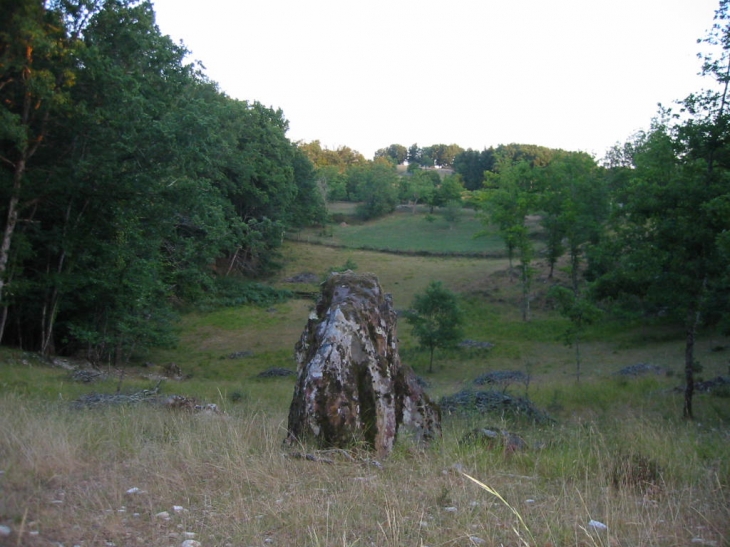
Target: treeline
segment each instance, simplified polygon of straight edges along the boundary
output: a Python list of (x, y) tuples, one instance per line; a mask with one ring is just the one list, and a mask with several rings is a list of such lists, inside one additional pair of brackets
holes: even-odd
[[(308, 156), (315, 166), (318, 185), (322, 193), (329, 200), (358, 202), (357, 215), (363, 219), (370, 219), (392, 212), (400, 202), (415, 207), (420, 204), (427, 205), (432, 211), (437, 207), (447, 208), (447, 213), (472, 202), (471, 194), (484, 188), (486, 177), (497, 170), (498, 158), (509, 158), (513, 161), (525, 160), (539, 166), (547, 164), (554, 155), (564, 152), (536, 145), (514, 144), (501, 145), (480, 151), (466, 150), (455, 144), (448, 145), (440, 144), (424, 147), (415, 144), (408, 148), (402, 145), (394, 144), (378, 150), (371, 161), (349, 147), (343, 146), (333, 150), (322, 147), (320, 142), (316, 140), (309, 143), (300, 143), (300, 147)], [(397, 168), (407, 162), (407, 168)]]
[(135, 351), (172, 341), (171, 319), (176, 305), (212, 297), (227, 287), (225, 280), (239, 274), (255, 279), (276, 267), (276, 251), (287, 227), (322, 222), (326, 213), (309, 156), (286, 137), (288, 125), (282, 111), (226, 97), (196, 64), (185, 61), (187, 50), (159, 32), (151, 2), (130, 0), (1, 0), (0, 7), (0, 205), (5, 222), (0, 250), (0, 336), (3, 342), (46, 353), (84, 351), (93, 362), (125, 362)]
[(586, 327), (607, 313), (622, 319), (656, 319), (680, 326), (684, 330), (685, 416), (691, 417), (694, 374), (702, 368), (693, 351), (699, 328), (716, 327), (726, 336), (730, 331), (730, 124), (727, 68), (730, 64), (730, 4), (723, 0), (705, 42), (710, 52), (702, 55), (702, 73), (713, 81), (711, 87), (677, 102), (675, 109), (661, 108), (650, 129), (611, 149), (601, 167), (588, 154), (559, 152), (531, 158), (498, 154), (493, 169), (484, 175), (485, 189), (476, 193), (477, 200), (501, 232), (511, 258), (517, 259), (523, 290), (523, 314), (528, 319), (534, 250), (527, 223), (530, 214), (540, 219), (546, 257), (552, 269), (561, 257), (567, 257), (568, 282), (551, 290), (560, 311), (571, 322), (565, 340), (576, 347), (577, 371), (580, 375), (579, 340)]

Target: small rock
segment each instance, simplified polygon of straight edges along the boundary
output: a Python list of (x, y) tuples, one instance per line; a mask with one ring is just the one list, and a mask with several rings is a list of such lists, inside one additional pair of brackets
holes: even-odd
[(481, 545), (487, 542), (483, 539), (476, 536), (470, 536), (469, 539), (473, 545)]
[(447, 507), (444, 507), (444, 511), (452, 513), (456, 513), (457, 511), (457, 507), (451, 506)]
[(183, 535), (188, 539), (192, 539), (196, 537), (196, 533), (190, 532), (184, 532)]
[(10, 527), (4, 525), (0, 525), (0, 537), (8, 537), (11, 535), (12, 531)]
[(182, 542), (180, 547), (202, 547), (201, 543), (195, 540), (190, 539), (186, 539), (186, 540)]
[(588, 526), (593, 528), (597, 530), (606, 530), (607, 526), (604, 524), (598, 521), (594, 520), (590, 520), (588, 524)]
[(691, 541), (692, 543), (697, 544), (713, 547), (717, 545), (717, 541), (708, 540), (698, 537), (694, 537)]
[(130, 495), (136, 494), (140, 494), (145, 492), (144, 491), (137, 487), (132, 487), (125, 492)]
[(183, 506), (175, 505), (173, 506), (173, 510), (175, 513), (179, 513), (185, 510)]
[(170, 519), (170, 515), (167, 511), (163, 511), (156, 514), (155, 517), (158, 518), (166, 520), (168, 520)]

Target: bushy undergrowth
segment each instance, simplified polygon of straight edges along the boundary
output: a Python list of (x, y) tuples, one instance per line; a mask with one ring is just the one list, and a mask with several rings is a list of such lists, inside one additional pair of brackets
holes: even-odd
[(288, 290), (278, 289), (266, 284), (247, 281), (237, 277), (221, 277), (216, 279), (210, 292), (196, 303), (196, 308), (200, 311), (210, 311), (218, 308), (250, 305), (267, 306), (282, 302), (292, 297), (292, 293)]

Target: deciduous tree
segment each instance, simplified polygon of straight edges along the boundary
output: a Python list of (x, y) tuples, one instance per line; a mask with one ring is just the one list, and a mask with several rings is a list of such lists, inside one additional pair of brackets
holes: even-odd
[(416, 295), (406, 318), (413, 328), (413, 332), (420, 342), (421, 347), (428, 349), (430, 356), (428, 372), (433, 372), (433, 361), (435, 349), (451, 347), (458, 342), (462, 334), (463, 315), (458, 302), (458, 296), (444, 287), (440, 281), (432, 281), (424, 292)]

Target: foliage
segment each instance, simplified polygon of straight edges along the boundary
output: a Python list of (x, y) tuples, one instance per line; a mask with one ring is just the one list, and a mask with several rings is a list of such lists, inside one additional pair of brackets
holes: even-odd
[(441, 281), (432, 281), (423, 293), (416, 295), (411, 306), (405, 317), (413, 329), (413, 333), (419, 339), (420, 345), (430, 351), (429, 372), (433, 371), (434, 349), (452, 347), (461, 339), (462, 331), (463, 315), (458, 303), (458, 298), (454, 293), (443, 287)]
[(495, 164), (495, 152), (493, 147), (479, 151), (468, 149), (457, 154), (454, 159), (453, 166), (455, 172), (461, 176), (466, 189), (472, 191), (482, 189), (486, 171), (493, 171)]
[(318, 139), (308, 143), (300, 143), (299, 146), (305, 153), (317, 169), (328, 166), (335, 167), (343, 173), (347, 168), (357, 165), (365, 163), (366, 161), (363, 155), (356, 151), (346, 146), (341, 146), (333, 150), (322, 147)]
[(348, 186), (352, 187), (357, 198), (360, 203), (357, 208), (357, 216), (364, 220), (380, 217), (395, 210), (397, 202), (397, 177), (394, 167), (387, 163), (374, 163), (348, 170)]
[(583, 152), (560, 152), (554, 154), (551, 162), (540, 170), (540, 188), (537, 207), (542, 213), (541, 223), (545, 231), (547, 259), (550, 266), (550, 278), (557, 261), (567, 249), (569, 257), (570, 271), (573, 291), (578, 289), (581, 267), (581, 258), (588, 244), (594, 244), (599, 241), (609, 210), (609, 197), (605, 180), (592, 157)]
[(527, 215), (534, 211), (537, 197), (536, 190), (536, 170), (523, 160), (516, 163), (507, 155), (497, 157), (496, 173), (490, 173), (487, 178), (490, 187), (477, 193), (477, 201), (486, 213), (485, 222), (497, 225), (506, 247), (511, 269), (513, 257), (516, 251), (520, 260), (519, 270), (522, 289), (522, 316), (525, 321), (530, 319), (531, 284), (533, 273), (531, 264), (534, 254), (533, 243), (529, 236), (529, 230), (526, 223)]
[(603, 298), (616, 300), (631, 297), (679, 322), (686, 331), (684, 416), (691, 419), (695, 364), (694, 348), (697, 331), (701, 326), (719, 322), (726, 316), (728, 256), (724, 252), (724, 236), (730, 228), (728, 181), (730, 177), (730, 165), (727, 161), (729, 116), (726, 105), (728, 89), (727, 68), (730, 64), (730, 26), (727, 1), (722, 1), (715, 17), (715, 24), (706, 40), (711, 52), (703, 56), (703, 74), (713, 79), (716, 89), (693, 94), (681, 101), (679, 114), (664, 108), (648, 133), (637, 135), (632, 142), (613, 153), (614, 167), (621, 176), (620, 201), (615, 209), (613, 239), (608, 243), (615, 254), (612, 258), (608, 252), (597, 253), (602, 260), (596, 267), (597, 289)]
[(426, 147), (419, 147), (418, 144), (413, 144), (408, 148), (407, 159), (409, 166), (432, 167), (438, 167), (447, 168), (453, 165), (455, 157), (463, 151), (461, 147), (455, 144), (445, 145), (447, 144), (437, 144)]
[(598, 321), (601, 316), (601, 311), (590, 298), (586, 290), (576, 291), (557, 285), (550, 289), (549, 296), (557, 301), (559, 313), (570, 321), (570, 325), (562, 335), (564, 343), (575, 348), (576, 373), (576, 381), (580, 382), (581, 368), (581, 358), (580, 349), (581, 339), (588, 327)]
[(215, 280), (212, 288), (206, 296), (196, 303), (196, 308), (202, 311), (226, 307), (235, 307), (249, 305), (253, 305), (265, 307), (288, 300), (292, 295), (291, 291), (277, 289), (267, 285), (248, 281), (238, 277), (223, 277)]
[(312, 164), (303, 152), (286, 138), (288, 124), (282, 112), (224, 96), (195, 66), (185, 63), (186, 49), (159, 33), (151, 3), (128, 0), (43, 3), (23, 0), (4, 16), (0, 28), (0, 94), (2, 119), (0, 189), (6, 221), (0, 253), (0, 294), (4, 308), (0, 330), (3, 341), (48, 353), (84, 350), (96, 362), (123, 362), (151, 345), (170, 342), (174, 302), (192, 302), (215, 294), (215, 277), (235, 272), (257, 277), (276, 269), (276, 252), (286, 227), (323, 222), (326, 212)]
[(401, 165), (406, 161), (408, 154), (408, 150), (405, 146), (398, 144), (391, 144), (389, 147), (377, 150), (374, 155), (374, 159), (381, 158), (385, 158), (397, 165)]
[(441, 180), (438, 174), (431, 170), (423, 170), (419, 169), (409, 175), (399, 177), (399, 200), (412, 203), (412, 212), (415, 213), (419, 203), (429, 203), (431, 202)]

